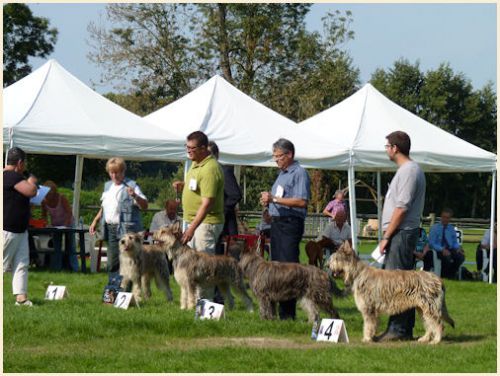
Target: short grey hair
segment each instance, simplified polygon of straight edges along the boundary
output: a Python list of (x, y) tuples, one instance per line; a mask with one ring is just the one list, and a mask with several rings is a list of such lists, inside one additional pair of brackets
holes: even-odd
[(291, 152), (292, 154), (292, 158), (293, 158), (295, 153), (295, 149), (293, 143), (290, 141), (286, 139), (282, 138), (280, 138), (272, 145), (273, 150), (278, 149), (282, 150), (285, 154)]

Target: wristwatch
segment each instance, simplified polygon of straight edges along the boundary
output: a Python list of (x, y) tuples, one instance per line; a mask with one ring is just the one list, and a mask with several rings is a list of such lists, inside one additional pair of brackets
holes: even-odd
[(277, 203), (277, 201), (278, 201), (276, 197), (273, 197), (272, 201), (274, 202), (272, 203)]

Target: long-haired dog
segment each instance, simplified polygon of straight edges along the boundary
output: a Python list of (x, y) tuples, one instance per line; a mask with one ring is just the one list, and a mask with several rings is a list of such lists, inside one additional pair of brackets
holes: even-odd
[(272, 319), (276, 317), (276, 302), (298, 299), (302, 307), (307, 313), (310, 323), (318, 319), (320, 309), (325, 310), (332, 318), (340, 318), (332, 303), (332, 293), (330, 280), (327, 273), (313, 266), (293, 263), (270, 261), (265, 261), (254, 249), (246, 248), (242, 253), (239, 263), (245, 276), (250, 281), (250, 286), (260, 305), (260, 318), (265, 319)]
[(331, 239), (324, 237), (318, 241), (310, 241), (306, 243), (305, 248), (306, 253), (309, 261), (309, 265), (313, 265), (323, 269), (324, 263), (324, 255), (323, 248), (327, 247), (333, 249), (335, 248), (335, 243)]
[(362, 262), (351, 248), (348, 242), (344, 243), (330, 259), (329, 266), (335, 276), (342, 275), (346, 284), (350, 285), (353, 292), (356, 305), (364, 319), (363, 342), (372, 342), (377, 328), (378, 316), (382, 313), (393, 315), (398, 314), (415, 307), (423, 317), (426, 333), (417, 341), (435, 344), (441, 341), (443, 330), (443, 319), (454, 328), (454, 322), (448, 313), (445, 301), (445, 289), (441, 279), (431, 273), (423, 271), (389, 270), (376, 269)]
[(142, 245), (143, 237), (141, 233), (127, 233), (120, 239), (119, 243), (120, 255), (120, 273), (123, 277), (121, 287), (126, 288), (130, 281), (132, 284), (132, 291), (134, 298), (137, 302), (141, 301), (141, 290), (145, 299), (151, 297), (151, 280), (154, 279), (158, 288), (163, 291), (167, 300), (172, 302), (173, 298), (169, 283), (169, 271), (168, 264), (165, 253), (161, 247), (157, 245)]
[(232, 256), (213, 255), (197, 251), (187, 246), (182, 245), (180, 241), (181, 233), (180, 225), (178, 223), (168, 227), (159, 229), (154, 235), (154, 239), (160, 242), (166, 251), (169, 258), (173, 263), (174, 271), (174, 276), (181, 289), (180, 300), (180, 305), (181, 309), (193, 309), (197, 301), (201, 296), (202, 290), (208, 287), (217, 286), (229, 303), (229, 308), (234, 308), (234, 300), (230, 291), (230, 287), (233, 287), (243, 300), (248, 311), (253, 311), (253, 306), (252, 301), (245, 288), (242, 273), (236, 260)]

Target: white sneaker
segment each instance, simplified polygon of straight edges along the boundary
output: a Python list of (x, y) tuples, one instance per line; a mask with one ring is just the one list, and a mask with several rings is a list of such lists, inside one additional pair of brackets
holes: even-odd
[(15, 304), (17, 306), (26, 306), (30, 307), (33, 306), (33, 303), (29, 300), (28, 299), (22, 302), (20, 302), (16, 301)]

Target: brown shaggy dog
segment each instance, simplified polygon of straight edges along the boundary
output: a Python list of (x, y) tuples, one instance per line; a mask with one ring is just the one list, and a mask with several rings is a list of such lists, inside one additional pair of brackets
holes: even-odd
[(363, 337), (363, 342), (371, 342), (375, 334), (378, 322), (378, 316), (382, 313), (393, 315), (398, 314), (412, 308), (416, 308), (422, 316), (426, 332), (418, 341), (434, 344), (441, 342), (443, 327), (443, 320), (447, 322), (454, 328), (454, 322), (448, 314), (445, 301), (445, 290), (442, 281), (432, 273), (421, 271), (389, 270), (376, 269), (360, 261), (346, 241), (330, 259), (329, 267), (335, 275), (343, 274), (345, 283), (351, 285), (356, 305), (363, 317), (364, 322)]
[(246, 248), (242, 253), (239, 263), (245, 276), (249, 280), (251, 289), (259, 301), (260, 309), (260, 318), (265, 319), (273, 319), (276, 315), (276, 302), (294, 299), (300, 300), (301, 306), (307, 312), (310, 323), (319, 318), (319, 312), (320, 308), (327, 312), (332, 318), (340, 318), (332, 303), (332, 294), (330, 280), (327, 273), (312, 266), (293, 263), (270, 261), (266, 261), (253, 249)]
[(232, 256), (213, 255), (197, 251), (187, 246), (183, 246), (180, 241), (181, 231), (180, 226), (178, 223), (166, 228), (162, 228), (154, 233), (154, 239), (161, 242), (162, 246), (167, 252), (169, 259), (173, 262), (174, 272), (174, 276), (181, 289), (180, 305), (181, 309), (193, 309), (198, 299), (200, 298), (202, 289), (209, 287), (218, 286), (218, 287), (229, 303), (229, 308), (234, 308), (234, 300), (230, 292), (230, 286), (234, 287), (236, 291), (243, 299), (248, 311), (253, 311), (253, 306), (252, 301), (247, 293), (244, 285), (242, 273), (236, 260)]
[(141, 300), (140, 294), (142, 289), (143, 295), (147, 300), (151, 295), (151, 279), (155, 279), (157, 287), (164, 292), (167, 300), (172, 302), (173, 298), (169, 283), (169, 270), (165, 253), (158, 245), (143, 245), (143, 235), (139, 233), (127, 233), (120, 239), (119, 243), (120, 255), (120, 273), (123, 277), (121, 287), (126, 288), (129, 282), (132, 281), (132, 292), (137, 303)]
[(333, 249), (335, 248), (335, 243), (331, 239), (323, 237), (320, 241), (310, 241), (306, 243), (305, 248), (307, 256), (309, 261), (309, 265), (314, 265), (322, 269), (324, 265), (324, 259), (323, 248), (327, 247)]

